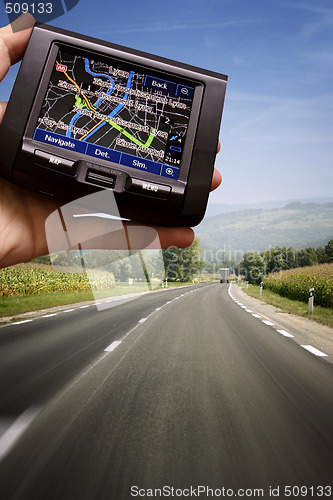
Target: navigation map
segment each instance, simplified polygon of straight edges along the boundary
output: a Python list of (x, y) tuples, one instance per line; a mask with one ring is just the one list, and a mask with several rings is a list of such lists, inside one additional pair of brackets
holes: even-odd
[[(138, 168), (147, 169), (156, 173), (161, 173), (155, 165), (165, 164), (176, 168), (164, 168), (164, 172), (169, 172), (169, 176), (177, 178), (181, 162), (184, 141), (186, 136), (194, 91), (194, 87), (164, 75), (157, 75), (138, 67), (130, 67), (129, 63), (91, 58), (60, 50), (57, 57), (38, 122), (34, 138), (38, 140), (74, 150), (93, 156)], [(142, 158), (149, 162), (140, 162)]]

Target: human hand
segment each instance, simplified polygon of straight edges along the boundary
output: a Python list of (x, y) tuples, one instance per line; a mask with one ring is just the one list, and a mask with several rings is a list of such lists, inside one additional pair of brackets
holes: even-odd
[[(63, 205), (60, 201), (47, 198), (41, 195), (14, 185), (0, 178), (0, 268), (5, 267), (36, 258), (49, 252), (45, 229), (45, 221), (51, 213), (56, 211)], [(0, 81), (2, 81), (8, 71), (11, 64), (15, 64), (23, 57), (31, 32), (34, 20), (30, 14), (23, 14), (14, 23), (0, 29)], [(190, 246), (195, 236), (192, 229), (188, 227), (167, 227), (153, 226), (159, 237), (161, 248), (176, 247), (185, 247)], [(80, 230), (85, 225), (84, 232), (89, 233), (89, 224), (96, 226), (96, 220), (87, 219), (79, 221), (76, 227)], [(211, 190), (217, 189), (221, 182), (221, 176), (215, 168), (213, 177)], [(104, 238), (102, 244), (104, 248), (114, 249), (115, 244), (114, 238)], [(0, 103), (0, 124), (5, 113), (6, 103)], [(109, 231), (108, 226), (111, 223), (105, 219), (98, 223), (104, 225), (106, 235)], [(61, 238), (59, 238), (59, 247), (55, 247), (57, 251), (61, 250)], [(128, 226), (135, 226), (135, 223), (128, 223)], [(95, 243), (100, 245), (100, 239)], [(17, 23), (14, 31), (13, 24)]]

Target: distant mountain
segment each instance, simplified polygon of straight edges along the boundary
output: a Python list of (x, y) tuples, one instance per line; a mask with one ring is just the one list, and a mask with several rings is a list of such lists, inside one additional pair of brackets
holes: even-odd
[(268, 208), (259, 208), (243, 209), (206, 217), (202, 223), (196, 228), (196, 235), (200, 238), (202, 248), (227, 252), (234, 251), (244, 252), (256, 250), (263, 251), (276, 246), (292, 247), (298, 249), (310, 246), (315, 248), (326, 245), (329, 240), (333, 238), (333, 200), (322, 203), (316, 203), (310, 200), (307, 202), (291, 201), (282, 207)]
[(206, 212), (206, 217), (217, 215), (223, 213), (249, 209), (258, 209), (281, 208), (291, 203), (296, 203), (307, 204), (311, 203), (320, 204), (333, 203), (333, 198), (306, 198), (302, 199), (289, 199), (268, 201), (264, 202), (241, 204), (232, 204), (208, 203), (207, 211)]

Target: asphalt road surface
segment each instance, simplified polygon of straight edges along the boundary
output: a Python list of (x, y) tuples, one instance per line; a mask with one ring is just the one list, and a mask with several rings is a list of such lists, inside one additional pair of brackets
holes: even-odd
[(247, 312), (231, 299), (226, 283), (165, 290), (143, 295), (129, 302), (114, 301), (111, 308), (99, 312), (95, 306), (81, 308), (19, 324), (0, 327), (0, 431), (0, 496), (1, 500), (125, 500), (133, 498), (196, 497), (327, 498), (331, 496), (333, 461), (333, 400), (332, 396), (333, 364), (324, 358), (316, 356)]

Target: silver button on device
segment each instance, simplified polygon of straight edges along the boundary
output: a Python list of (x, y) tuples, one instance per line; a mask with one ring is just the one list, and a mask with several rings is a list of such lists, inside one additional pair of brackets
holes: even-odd
[(34, 157), (34, 162), (39, 165), (50, 168), (64, 173), (69, 174), (74, 176), (76, 174), (77, 166), (73, 161), (51, 154), (43, 151), (35, 150)]
[(156, 198), (165, 199), (170, 195), (171, 190), (171, 186), (163, 185), (158, 183), (154, 183), (131, 177), (127, 179), (125, 190), (130, 192), (147, 196), (151, 196)]

